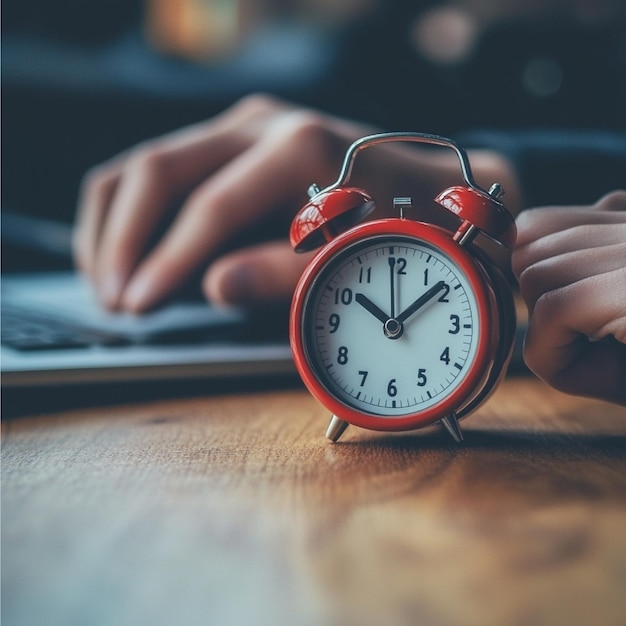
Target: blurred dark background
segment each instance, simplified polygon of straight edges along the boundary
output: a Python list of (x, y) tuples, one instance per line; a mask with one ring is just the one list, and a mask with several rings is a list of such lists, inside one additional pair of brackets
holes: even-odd
[(21, 213), (72, 221), (80, 178), (88, 168), (145, 139), (216, 114), (246, 94), (261, 91), (394, 130), (419, 130), (449, 135), (473, 128), (569, 128), (619, 130), (626, 129), (626, 3), (621, 0), (500, 0), (469, 0), (462, 2), (383, 0), (316, 1), (310, 0), (56, 0), (5, 0), (2, 4), (2, 207)]

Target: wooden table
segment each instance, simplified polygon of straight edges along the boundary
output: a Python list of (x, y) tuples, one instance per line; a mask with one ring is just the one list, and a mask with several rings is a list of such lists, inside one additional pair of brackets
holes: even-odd
[(156, 625), (464, 625), (626, 625), (626, 409), (562, 395), (529, 377), (509, 378), (487, 405), (463, 424), (467, 440), (459, 446), (438, 430), (388, 435), (350, 428), (340, 443), (331, 445), (322, 437), (329, 415), (301, 388), (144, 402), (19, 417), (3, 422), (2, 491), (2, 608), (3, 626)]

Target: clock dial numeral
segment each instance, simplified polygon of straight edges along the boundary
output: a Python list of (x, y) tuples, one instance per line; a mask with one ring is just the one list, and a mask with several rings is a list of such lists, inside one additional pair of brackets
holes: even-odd
[(440, 356), (440, 361), (444, 362), (447, 366), (450, 362), (450, 357), (449, 355), (450, 349), (448, 345), (443, 351)]
[(400, 275), (406, 275), (406, 270), (407, 262), (406, 258), (400, 257), (396, 259), (397, 274)]
[(364, 370), (359, 370), (358, 373), (361, 378), (360, 386), (363, 387), (367, 378), (368, 374), (368, 371)]
[(452, 324), (452, 328), (447, 332), (450, 334), (458, 334), (460, 330), (460, 318), (459, 316), (455, 314), (451, 314), (450, 316), (450, 320)]
[(329, 317), (328, 324), (329, 322), (330, 329), (329, 333), (334, 334), (339, 329), (340, 321), (340, 317), (337, 313), (332, 313)]
[(346, 365), (348, 362), (348, 348), (345, 346), (340, 346), (338, 350), (337, 359), (337, 363), (341, 365)]
[(443, 303), (448, 303), (449, 301), (447, 297), (450, 291), (450, 288), (448, 284), (444, 284), (442, 288), (443, 292), (438, 299), (438, 302)]
[(396, 379), (394, 378), (389, 381), (389, 382), (387, 386), (387, 395), (391, 397), (395, 397), (398, 393), (398, 390), (396, 384)]
[(421, 367), (418, 371), (417, 381), (417, 385), (421, 387), (425, 386), (427, 384), (428, 380), (426, 374), (426, 369)]
[(345, 288), (341, 290), (337, 289), (335, 292), (335, 304), (339, 304), (340, 302), (345, 305), (351, 304), (353, 296), (352, 290), (349, 288)]

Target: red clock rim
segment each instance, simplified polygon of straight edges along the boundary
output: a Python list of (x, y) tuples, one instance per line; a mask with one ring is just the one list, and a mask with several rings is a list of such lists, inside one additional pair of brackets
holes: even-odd
[[(475, 259), (463, 248), (452, 240), (452, 233), (432, 224), (395, 218), (389, 218), (358, 225), (340, 235), (321, 250), (308, 265), (301, 277), (294, 293), (290, 315), (290, 342), (295, 365), (307, 389), (321, 404), (339, 418), (351, 424), (371, 430), (388, 431), (410, 430), (431, 424), (463, 407), (474, 395), (492, 364), (492, 342), (498, 331), (498, 324), (490, 303), (489, 289)], [(307, 356), (303, 336), (304, 304), (313, 281), (334, 255), (346, 247), (363, 240), (380, 235), (408, 236), (435, 246), (452, 259), (465, 274), (476, 296), (478, 311), (479, 333), (477, 350), (469, 371), (459, 385), (441, 401), (422, 411), (397, 417), (384, 417), (359, 411), (335, 398), (317, 378)]]

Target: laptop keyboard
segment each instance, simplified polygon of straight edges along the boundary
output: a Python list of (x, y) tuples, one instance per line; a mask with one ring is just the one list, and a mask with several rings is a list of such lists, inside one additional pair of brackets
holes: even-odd
[(2, 313), (1, 343), (19, 351), (29, 351), (86, 348), (92, 346), (118, 346), (130, 343), (127, 337), (117, 335), (83, 327), (76, 324), (21, 309), (3, 306)]

